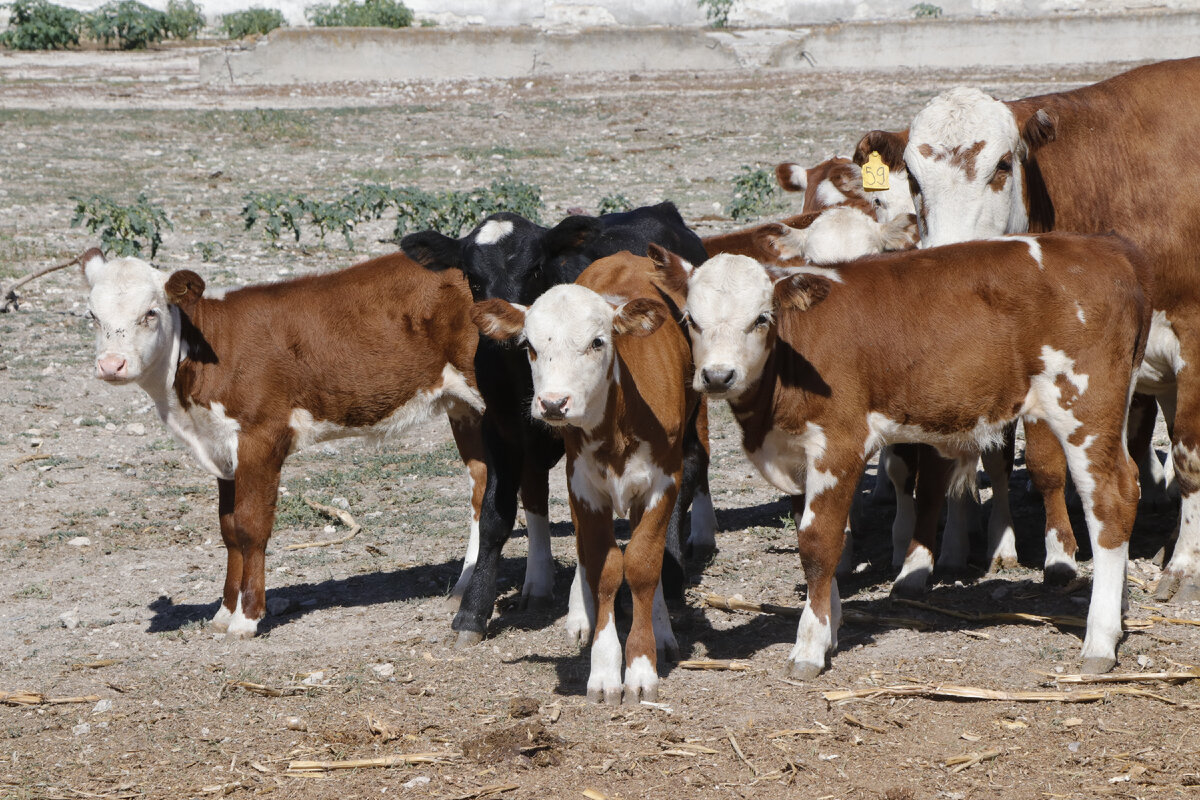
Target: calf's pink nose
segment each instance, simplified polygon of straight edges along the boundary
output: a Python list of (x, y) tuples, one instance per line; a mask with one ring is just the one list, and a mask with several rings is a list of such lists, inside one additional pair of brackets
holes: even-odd
[(569, 407), (570, 395), (543, 394), (538, 396), (538, 402), (541, 412), (544, 417), (549, 419), (562, 418), (567, 412)]
[(123, 356), (115, 355), (107, 355), (96, 360), (98, 378), (109, 379), (124, 377), (127, 372), (127, 361)]

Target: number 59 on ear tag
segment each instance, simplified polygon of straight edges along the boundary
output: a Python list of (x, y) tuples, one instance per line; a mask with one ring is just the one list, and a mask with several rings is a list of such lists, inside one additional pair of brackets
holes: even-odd
[(889, 167), (883, 163), (881, 157), (877, 151), (872, 151), (867, 162), (861, 167), (863, 187), (864, 191), (883, 191), (889, 189)]

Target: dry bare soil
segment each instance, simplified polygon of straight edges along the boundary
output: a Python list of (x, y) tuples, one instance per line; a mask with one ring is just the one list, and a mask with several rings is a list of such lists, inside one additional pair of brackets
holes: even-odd
[[(1077, 669), (1079, 627), (958, 618), (888, 600), (890, 510), (859, 497), (862, 571), (842, 585), (845, 606), (860, 615), (844, 624), (831, 671), (803, 686), (782, 678), (795, 619), (705, 607), (706, 592), (797, 607), (805, 591), (785, 503), (750, 469), (727, 411), (716, 409), (713, 480), (721, 547), (674, 618), (685, 658), (736, 659), (739, 671), (691, 671), (665, 664), (660, 705), (613, 709), (584, 702), (588, 660), (559, 631), (574, 552), (561, 474), (555, 473), (552, 515), (559, 601), (548, 614), (516, 609), (525, 547), (520, 529), (505, 554), (499, 607), (482, 646), (455, 652), (442, 599), (457, 574), (467, 527), (466, 484), (442, 419), (379, 451), (344, 442), (297, 454), (286, 465), (277, 531), (268, 554), (268, 597), (276, 611), (253, 642), (229, 641), (208, 631), (224, 568), (213, 482), (172, 442), (138, 389), (105, 386), (91, 376), (92, 345), (79, 276), (62, 272), (27, 287), (21, 309), (0, 316), (0, 689), (87, 702), (0, 707), (0, 798), (383, 797), (724, 797), (888, 798), (1200, 797), (1200, 683), (1157, 684), (1092, 702), (939, 699), (909, 695), (831, 704), (822, 693), (837, 690), (942, 683), (1004, 691), (1083, 691), (1052, 680)], [(240, 223), (241, 196), (248, 189), (283, 189), (331, 197), (367, 180), (443, 189), (473, 187), (508, 175), (542, 186), (549, 220), (618, 192), (639, 203), (672, 198), (701, 232), (732, 228), (724, 214), (739, 167), (846, 154), (867, 128), (900, 127), (936, 92), (965, 82), (1007, 98), (1076, 86), (1117, 73), (1122, 65), (1052, 71), (591, 75), (507, 81), (214, 89), (197, 84), (194, 48), (143, 54), (0, 55), (0, 281), (75, 255), (96, 241), (69, 225), (72, 195), (99, 193), (127, 202), (143, 189), (175, 221), (157, 263), (198, 270), (212, 285), (236, 285), (337, 268), (388, 250), (385, 225), (358, 230), (355, 251), (308, 237), (276, 249)], [(943, 610), (1082, 616), (1088, 583), (1057, 591), (1039, 583), (1041, 513), (1019, 464), (1013, 480), (1023, 566), (999, 575), (970, 574), (936, 584), (927, 599)], [(1138, 515), (1129, 617), (1143, 622), (1121, 644), (1119, 672), (1151, 672), (1200, 662), (1197, 627), (1153, 619), (1200, 617), (1197, 607), (1156, 605), (1146, 592), (1159, 573), (1150, 560), (1174, 519), (1169, 508), (1149, 508)], [(299, 500), (305, 494), (326, 503), (342, 498), (364, 530), (339, 546), (289, 551), (284, 546), (342, 535)], [(289, 770), (291, 762), (379, 758), (434, 753), (433, 763), (319, 772)]]

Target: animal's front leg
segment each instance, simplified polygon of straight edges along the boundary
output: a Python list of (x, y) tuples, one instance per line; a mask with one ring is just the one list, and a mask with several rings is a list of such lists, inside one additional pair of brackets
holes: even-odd
[(242, 551), (238, 541), (234, 517), (235, 480), (218, 479), (218, 511), (220, 532), (227, 551), (227, 566), (221, 602), (216, 613), (211, 622), (212, 629), (220, 634), (226, 632), (238, 606), (243, 569), (242, 562)]
[(481, 641), (496, 600), (496, 581), (502, 547), (510, 536), (515, 519), (517, 498), (524, 453), (519, 443), (503, 436), (495, 424), (485, 413), (483, 433), (487, 469), (486, 484), (481, 507), (478, 558), (462, 597), (461, 603), (451, 628), (458, 632), (456, 648), (468, 647)]
[(622, 696), (622, 682), (621, 678), (622, 650), (615, 624), (614, 600), (624, 576), (623, 556), (614, 536), (611, 510), (593, 508), (571, 496), (572, 516), (576, 523), (577, 546), (585, 571), (595, 610), (596, 627), (592, 643), (587, 691), (589, 701), (615, 705), (620, 703)]
[[(807, 585), (807, 601), (798, 625), (796, 643), (789, 656), (788, 673), (790, 677), (805, 680), (816, 677), (825, 667), (827, 658), (836, 647), (841, 611), (835, 572), (844, 545), (844, 525), (849, 513), (858, 476), (864, 467), (862, 459), (851, 454), (827, 454), (818, 458), (810, 457), (806, 479), (806, 498), (797, 531), (800, 555)], [(799, 513), (802, 501), (793, 496), (793, 513)]]
[(538, 609), (547, 609), (553, 606), (554, 575), (555, 569), (551, 547), (548, 517), (548, 470), (533, 459), (526, 459), (521, 482), (521, 501), (525, 510), (528, 552), (525, 578), (520, 603), (523, 608)]
[(624, 685), (624, 700), (626, 704), (637, 704), (642, 700), (656, 701), (658, 691), (657, 654), (658, 650), (678, 652), (678, 648), (667, 618), (665, 634), (670, 637), (659, 643), (656, 634), (663, 624), (655, 625), (656, 596), (661, 597), (660, 575), (669, 518), (677, 496), (679, 479), (677, 475), (674, 485), (658, 499), (654, 506), (647, 508), (640, 514), (625, 553), (624, 564), (633, 599), (633, 619), (626, 645), (626, 671)]
[(274, 520), (282, 462), (288, 448), (287, 436), (282, 435), (260, 441), (245, 435), (239, 443), (238, 462), (233, 516), (237, 538), (241, 551), (242, 572), (238, 605), (229, 623), (227, 634), (234, 638), (253, 638), (265, 613), (265, 549), (271, 533)]

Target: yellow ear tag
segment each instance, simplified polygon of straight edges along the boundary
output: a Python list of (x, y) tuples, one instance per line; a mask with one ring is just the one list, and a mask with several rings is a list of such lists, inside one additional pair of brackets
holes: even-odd
[(881, 157), (877, 151), (872, 151), (866, 164), (861, 167), (863, 186), (864, 191), (884, 191), (889, 189), (889, 167), (883, 163)]

